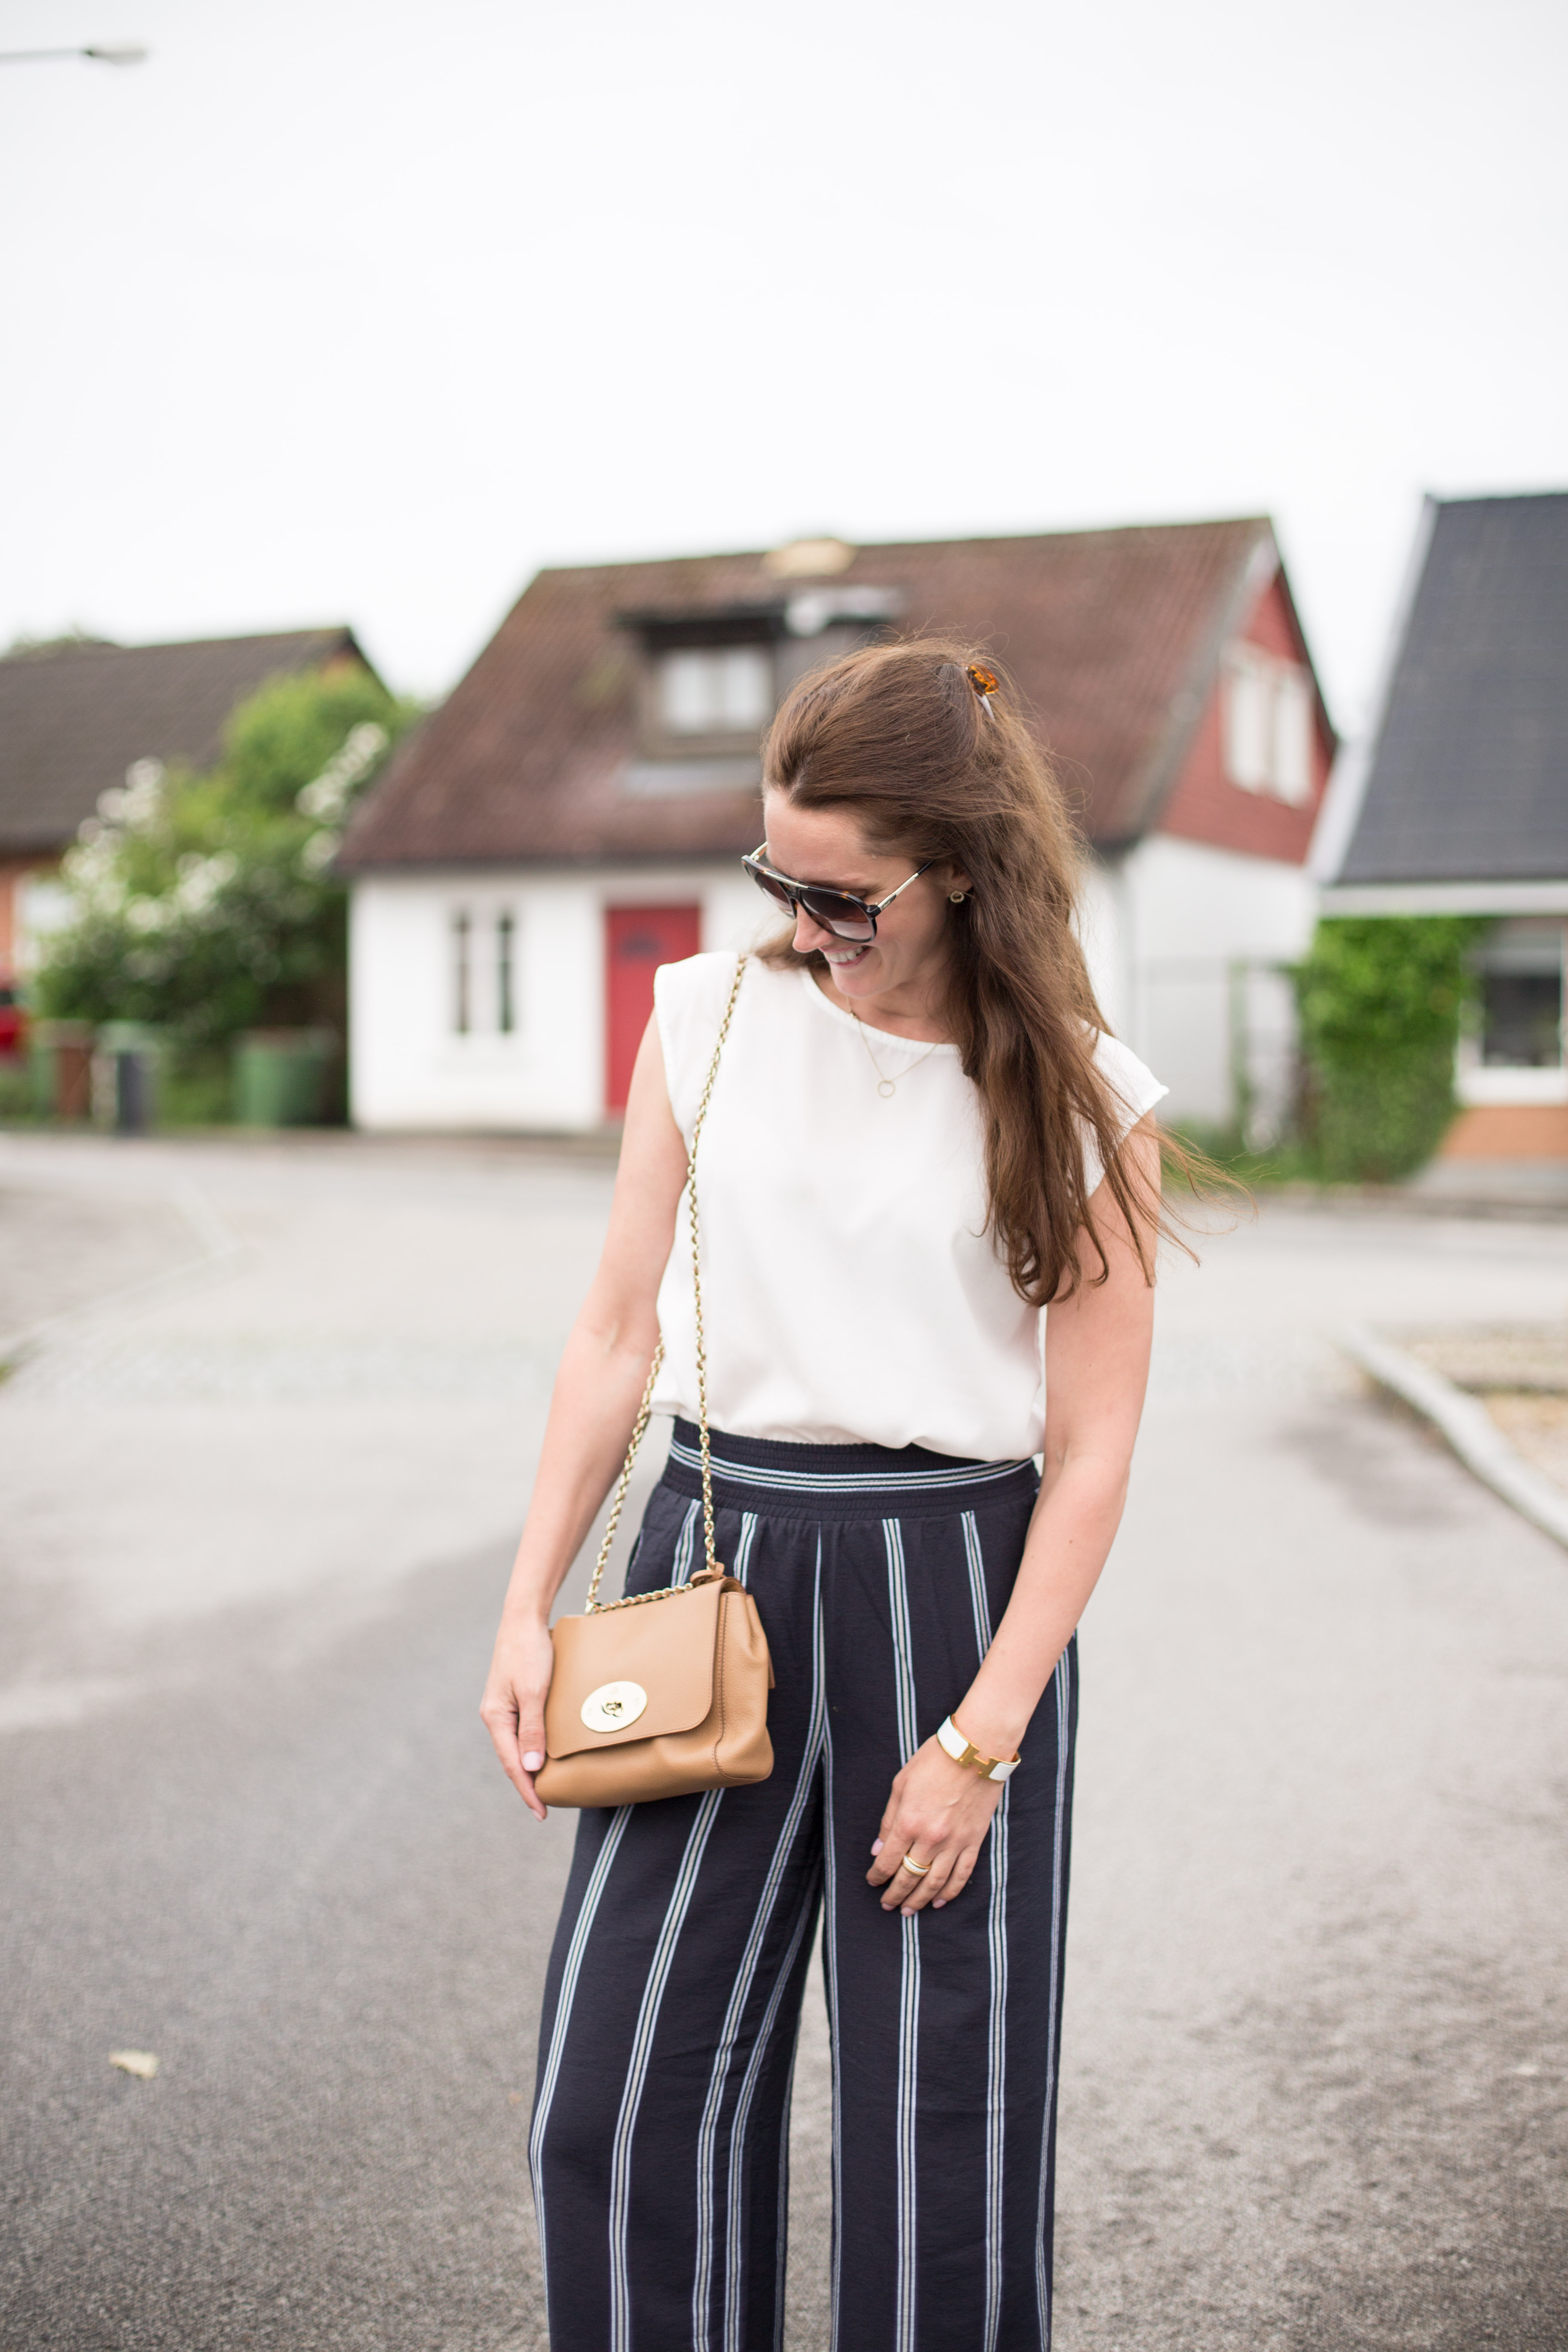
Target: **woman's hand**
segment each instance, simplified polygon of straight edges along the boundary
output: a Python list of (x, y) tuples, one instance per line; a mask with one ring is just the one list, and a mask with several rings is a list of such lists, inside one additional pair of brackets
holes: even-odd
[(552, 1674), (553, 1650), (547, 1626), (538, 1622), (519, 1626), (503, 1625), (498, 1639), (479, 1711), (504, 1771), (537, 1819), (545, 1820), (547, 1811), (534, 1787), (534, 1777), (545, 1762), (544, 1706)]
[[(1005, 1784), (981, 1780), (972, 1769), (956, 1764), (932, 1738), (918, 1749), (895, 1779), (882, 1820), (867, 1883), (886, 1888), (881, 1907), (909, 1916), (930, 1904), (938, 1908), (955, 1897), (970, 1879)], [(905, 1855), (930, 1866), (921, 1875), (902, 1867)]]

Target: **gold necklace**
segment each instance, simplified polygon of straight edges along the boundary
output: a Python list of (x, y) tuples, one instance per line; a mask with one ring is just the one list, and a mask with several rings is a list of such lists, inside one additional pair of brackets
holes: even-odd
[[(878, 1078), (877, 1091), (882, 1098), (890, 1098), (895, 1096), (898, 1081), (889, 1076), (882, 1071), (869, 1045), (865, 1025), (858, 1015), (852, 1012), (852, 1017)], [(933, 1054), (942, 1040), (936, 1040), (929, 1045), (926, 1053), (911, 1063), (902, 1075), (908, 1076)]]

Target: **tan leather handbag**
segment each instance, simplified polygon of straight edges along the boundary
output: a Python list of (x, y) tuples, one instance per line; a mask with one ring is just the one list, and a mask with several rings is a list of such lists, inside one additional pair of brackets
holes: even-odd
[(746, 963), (742, 956), (736, 971), (693, 1129), (687, 1178), (695, 1301), (705, 1567), (687, 1583), (600, 1604), (597, 1593), (645, 1429), (664, 1351), (662, 1338), (656, 1352), (595, 1568), (584, 1616), (560, 1618), (552, 1631), (555, 1664), (545, 1711), (546, 1760), (534, 1781), (544, 1802), (565, 1807), (612, 1807), (763, 1780), (774, 1761), (765, 1717), (773, 1675), (764, 1634), (752, 1594), (725, 1572), (715, 1553), (696, 1180), (697, 1150)]

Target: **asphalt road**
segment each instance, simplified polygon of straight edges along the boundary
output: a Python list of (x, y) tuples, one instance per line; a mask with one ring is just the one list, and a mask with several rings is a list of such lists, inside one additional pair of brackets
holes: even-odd
[[(5, 2158), (0, 2344), (11, 2349), (531, 2352), (543, 2346), (523, 2158), (537, 1994), (572, 1823), (531, 1824), (491, 1767), (474, 1706), (555, 1354), (603, 1226), (609, 1171), (594, 1160), (507, 1146), (131, 1144), (0, 1138), (0, 1332), (44, 1323), (42, 1344), (0, 1390), (0, 1860)], [(1290, 2352), (1346, 2347), (1562, 2352), (1568, 2344), (1568, 1557), (1478, 1486), (1420, 1429), (1363, 1396), (1328, 1339), (1337, 1320), (1560, 1319), (1568, 1310), (1568, 1226), (1271, 1211), (1167, 1279), (1155, 1378), (1127, 1525), (1087, 1622), (1060, 2156), (1059, 2352)], [(810, 2010), (796, 2103), (790, 2352), (824, 2347), (824, 2037)], [(109, 2067), (126, 2046), (158, 2053), (151, 2083)]]

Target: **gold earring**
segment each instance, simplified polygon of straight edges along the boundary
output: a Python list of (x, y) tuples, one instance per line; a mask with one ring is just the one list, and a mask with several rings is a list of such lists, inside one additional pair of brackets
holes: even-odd
[(963, 903), (967, 894), (960, 890), (952, 890), (948, 894), (950, 902), (956, 905)]

